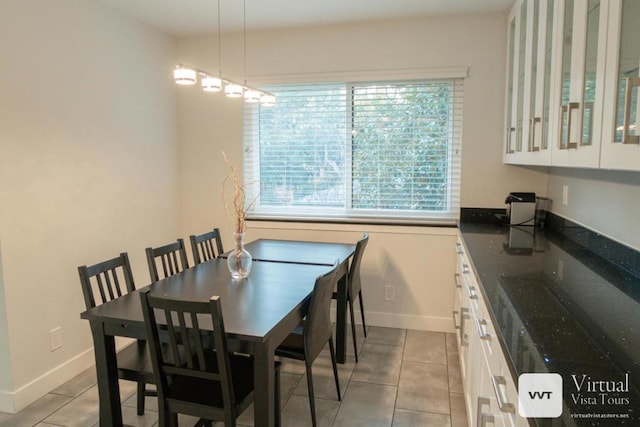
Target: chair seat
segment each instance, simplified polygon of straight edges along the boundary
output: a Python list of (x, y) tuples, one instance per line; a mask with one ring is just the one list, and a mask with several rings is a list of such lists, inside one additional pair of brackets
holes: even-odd
[[(221, 386), (220, 382), (201, 378), (188, 377), (179, 375), (174, 375), (168, 387), (167, 394), (167, 398), (171, 401), (181, 401), (220, 408), (224, 407)], [(229, 357), (231, 367), (234, 395), (237, 406), (244, 406), (242, 403), (253, 394), (254, 372), (252, 358), (240, 355), (230, 354)], [(218, 373), (218, 370), (215, 352), (210, 351), (205, 354), (207, 371)]]
[(122, 379), (136, 382), (142, 380), (146, 383), (155, 384), (152, 364), (146, 341), (140, 341), (134, 342), (122, 349), (117, 354), (117, 362), (119, 377)]
[(275, 351), (275, 355), (283, 357), (287, 357), (299, 360), (305, 360), (304, 347), (304, 323), (295, 328), (278, 347)]
[[(137, 382), (141, 380), (149, 384), (155, 384), (155, 380), (152, 363), (147, 342), (143, 340), (139, 340), (134, 342), (117, 352), (117, 362), (119, 378), (125, 380)], [(162, 346), (163, 355), (167, 358), (170, 354), (170, 348), (165, 342)]]

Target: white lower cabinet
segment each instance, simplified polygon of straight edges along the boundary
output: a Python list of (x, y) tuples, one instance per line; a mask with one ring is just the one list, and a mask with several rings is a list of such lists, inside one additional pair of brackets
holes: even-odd
[(517, 387), (497, 338), (494, 327), (475, 276), (460, 238), (456, 246), (457, 268), (455, 277), (456, 295), (454, 303), (454, 316), (468, 420), (470, 427), (481, 427), (486, 426), (511, 427), (528, 426), (528, 420), (517, 415)]

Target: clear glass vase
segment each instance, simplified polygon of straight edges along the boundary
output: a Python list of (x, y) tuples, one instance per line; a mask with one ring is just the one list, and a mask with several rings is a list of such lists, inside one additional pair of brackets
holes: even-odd
[(252, 266), (252, 255), (244, 248), (244, 241), (245, 233), (234, 233), (234, 237), (235, 247), (228, 256), (227, 263), (229, 270), (233, 278), (239, 279), (248, 277)]

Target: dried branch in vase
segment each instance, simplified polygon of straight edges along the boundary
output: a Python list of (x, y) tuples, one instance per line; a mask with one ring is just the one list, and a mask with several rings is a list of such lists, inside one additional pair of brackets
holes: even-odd
[[(232, 277), (238, 279), (247, 277), (250, 272), (252, 264), (252, 259), (251, 254), (244, 249), (244, 234), (246, 230), (246, 220), (247, 214), (254, 204), (257, 198), (247, 205), (246, 200), (245, 185), (241, 183), (238, 174), (238, 166), (231, 163), (226, 155), (225, 151), (221, 151), (229, 170), (223, 182), (223, 197), (225, 209), (228, 215), (235, 224), (234, 234), (235, 244), (235, 249), (229, 255), (227, 259), (227, 264), (231, 273)], [(232, 188), (233, 192), (231, 197), (228, 200), (224, 192), (229, 184)]]
[[(238, 173), (239, 166), (232, 164), (224, 151), (221, 151), (229, 170), (223, 182), (223, 196), (225, 209), (229, 217), (235, 224), (234, 232), (238, 234), (246, 232), (246, 220), (247, 214), (256, 202), (257, 198), (247, 205), (246, 202), (245, 185), (241, 183)], [(226, 196), (226, 189), (228, 185), (231, 185), (233, 192), (228, 200)]]

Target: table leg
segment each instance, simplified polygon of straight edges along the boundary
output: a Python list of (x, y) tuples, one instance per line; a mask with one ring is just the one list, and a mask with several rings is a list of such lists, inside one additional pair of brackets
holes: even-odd
[(99, 396), (99, 408), (100, 426), (122, 426), (122, 416), (120, 400), (115, 343), (114, 337), (104, 333), (104, 323), (91, 321), (91, 329), (93, 337), (97, 379), (97, 383)]
[(348, 266), (342, 267), (343, 273), (342, 277), (338, 280), (338, 292), (336, 304), (336, 352), (337, 362), (343, 364), (346, 362), (346, 331), (347, 327), (346, 322), (348, 278)]
[(254, 361), (254, 425), (257, 427), (275, 427), (275, 404), (276, 400), (274, 394), (275, 383), (274, 356), (273, 350), (269, 348), (268, 343), (255, 344)]

